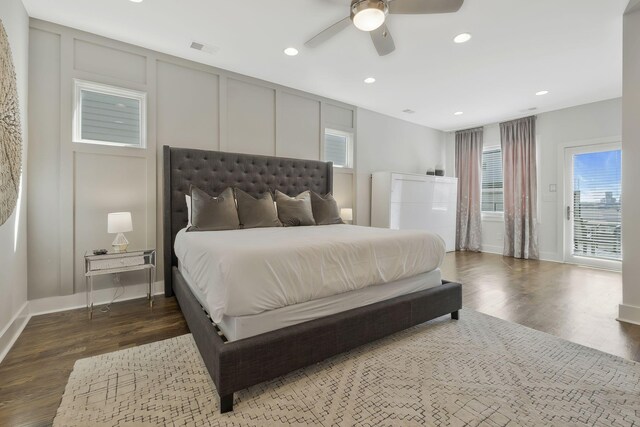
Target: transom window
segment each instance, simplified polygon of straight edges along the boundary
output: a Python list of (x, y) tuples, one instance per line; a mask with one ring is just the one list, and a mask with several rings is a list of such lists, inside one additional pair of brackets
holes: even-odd
[(481, 200), (482, 212), (503, 212), (504, 208), (503, 177), (501, 148), (491, 147), (483, 151), (482, 162), (482, 189)]
[(353, 168), (353, 134), (351, 133), (327, 128), (325, 129), (324, 148), (324, 161), (331, 161), (335, 167), (348, 168)]
[(76, 80), (75, 85), (74, 118), (74, 129), (73, 142), (143, 148), (146, 146), (146, 93), (137, 91), (89, 82)]

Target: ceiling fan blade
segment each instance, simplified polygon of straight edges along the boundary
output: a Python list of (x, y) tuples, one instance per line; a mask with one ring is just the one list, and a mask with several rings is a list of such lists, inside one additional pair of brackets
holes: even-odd
[(432, 14), (457, 12), (463, 4), (465, 0), (393, 0), (389, 2), (389, 13), (394, 14)]
[(310, 48), (314, 48), (318, 46), (334, 36), (343, 30), (351, 25), (351, 21), (350, 17), (347, 17), (334, 24), (324, 30), (309, 40), (303, 45)]
[(383, 23), (379, 28), (370, 32), (371, 39), (377, 51), (380, 56), (384, 56), (392, 53), (395, 49), (395, 45), (392, 37), (390, 34), (386, 24)]

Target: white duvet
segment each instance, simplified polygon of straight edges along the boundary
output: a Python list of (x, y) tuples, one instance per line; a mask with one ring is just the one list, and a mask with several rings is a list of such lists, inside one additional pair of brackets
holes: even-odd
[(214, 322), (220, 322), (223, 316), (241, 316), (254, 314), (374, 285), (391, 282), (434, 270), (441, 265), (445, 252), (445, 244), (439, 236), (425, 231), (409, 230), (395, 230), (347, 225), (324, 225), (320, 226), (263, 228), (240, 230), (196, 232), (179, 231), (175, 241), (175, 252), (181, 264), (199, 289)]

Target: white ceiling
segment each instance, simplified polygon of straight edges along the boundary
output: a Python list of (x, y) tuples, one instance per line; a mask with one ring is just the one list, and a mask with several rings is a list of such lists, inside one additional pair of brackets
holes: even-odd
[[(314, 93), (441, 130), (458, 129), (531, 114), (527, 109), (536, 107), (536, 113), (622, 96), (622, 14), (629, 0), (466, 0), (459, 13), (440, 15), (390, 15), (387, 22), (398, 49), (384, 58), (377, 55), (368, 35), (351, 27), (317, 49), (305, 49), (303, 43), (325, 27), (348, 15), (349, 0), (146, 0), (139, 4), (127, 0), (22, 0), (31, 16)], [(193, 40), (219, 47), (215, 54), (200, 53), (188, 47)], [(453, 44), (453, 36), (467, 31), (474, 36), (467, 44)], [(286, 57), (282, 51), (290, 45), (300, 49), (298, 57)], [(365, 86), (363, 78), (374, 75), (378, 82)], [(547, 96), (534, 96), (538, 90), (550, 90)], [(415, 114), (402, 113), (404, 109), (415, 110)], [(453, 116), (455, 111), (464, 111), (462, 116)]]

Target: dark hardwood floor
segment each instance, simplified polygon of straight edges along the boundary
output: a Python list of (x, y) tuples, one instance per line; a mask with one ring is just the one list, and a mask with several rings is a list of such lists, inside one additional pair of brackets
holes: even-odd
[(622, 299), (622, 278), (621, 273), (553, 262), (520, 260), (492, 254), (460, 252), (448, 254), (442, 269), (444, 279), (463, 283), (463, 305), (481, 312), (535, 329), (590, 347), (640, 362), (640, 326), (616, 321), (618, 306)]
[[(621, 275), (617, 273), (556, 263), (517, 260), (490, 254), (464, 253), (448, 254), (443, 269), (443, 278), (463, 283), (463, 304), (467, 307), (617, 355), (640, 361), (640, 327), (615, 321), (617, 307), (621, 299)], [(53, 419), (75, 360), (180, 335), (189, 332), (175, 300), (157, 297), (152, 311), (144, 299), (116, 303), (108, 313), (96, 312), (92, 321), (87, 318), (85, 310), (76, 310), (33, 317), (13, 348), (0, 365), (0, 426), (49, 425)]]
[(110, 311), (105, 313), (95, 310), (93, 320), (88, 319), (86, 310), (82, 309), (44, 315), (33, 317), (5, 359), (0, 365), (0, 426), (44, 426), (52, 423), (70, 373), (76, 360), (169, 338), (188, 333), (188, 329), (175, 299), (171, 298), (155, 297), (153, 310), (149, 308), (146, 298), (112, 304)]

